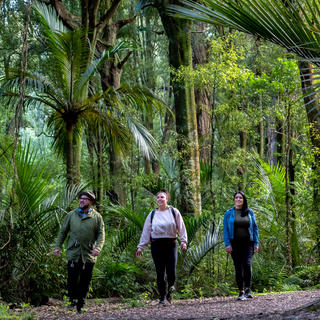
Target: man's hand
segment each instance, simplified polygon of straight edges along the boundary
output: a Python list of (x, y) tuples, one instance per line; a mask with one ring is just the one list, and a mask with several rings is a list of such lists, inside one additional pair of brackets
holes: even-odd
[(56, 249), (53, 251), (53, 255), (56, 257), (61, 255), (61, 249)]
[(256, 254), (259, 250), (259, 247), (258, 246), (254, 246), (254, 251)]
[(94, 248), (91, 253), (94, 257), (98, 256), (100, 254), (100, 250), (98, 248)]
[(232, 251), (232, 246), (226, 246), (225, 249), (226, 252), (230, 254)]
[(180, 248), (181, 246), (181, 250), (184, 252), (187, 251), (187, 244), (185, 243), (181, 243)]
[(139, 258), (142, 256), (142, 250), (140, 249), (139, 248), (136, 252), (136, 257)]

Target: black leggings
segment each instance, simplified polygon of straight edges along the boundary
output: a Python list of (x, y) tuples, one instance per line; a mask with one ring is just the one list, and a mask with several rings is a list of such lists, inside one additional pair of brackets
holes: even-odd
[(94, 267), (94, 263), (88, 262), (84, 263), (80, 260), (79, 262), (75, 262), (69, 261), (68, 264), (68, 295), (71, 300), (77, 299), (83, 302), (86, 297), (87, 293), (89, 290), (89, 286), (92, 276), (93, 269)]
[[(157, 276), (157, 285), (160, 295), (160, 299), (164, 299), (167, 293), (167, 284), (169, 288), (174, 285), (176, 277), (177, 250), (176, 239), (170, 239), (167, 238), (163, 239), (153, 239), (151, 242), (151, 251), (156, 270)], [(167, 283), (165, 279), (165, 273), (167, 276)]]
[(231, 255), (234, 263), (235, 268), (236, 280), (239, 290), (242, 291), (246, 288), (251, 288), (252, 269), (251, 265), (252, 259), (254, 252), (254, 245), (252, 241), (239, 242), (231, 241), (232, 251)]

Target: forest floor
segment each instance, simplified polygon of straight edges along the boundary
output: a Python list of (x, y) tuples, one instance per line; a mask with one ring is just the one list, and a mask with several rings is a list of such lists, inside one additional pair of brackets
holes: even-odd
[[(143, 306), (132, 307), (127, 303), (117, 301), (113, 299), (88, 299), (83, 314), (77, 314), (76, 311), (68, 311), (63, 301), (49, 299), (49, 305), (34, 307), (29, 310), (33, 315), (33, 319), (58, 320), (69, 320), (73, 319), (86, 320), (137, 319), (176, 319), (174, 320), (195, 319), (220, 320), (224, 319), (241, 320), (273, 319), (311, 320), (320, 319), (320, 289), (318, 290), (293, 292), (289, 292), (277, 294), (269, 294), (257, 295), (250, 299), (242, 301), (237, 301), (235, 297), (218, 297), (198, 299), (182, 300), (173, 300), (172, 305), (159, 306), (156, 301), (146, 301)], [(312, 307), (307, 308), (308, 304), (313, 304)], [(18, 316), (18, 309), (14, 311)]]

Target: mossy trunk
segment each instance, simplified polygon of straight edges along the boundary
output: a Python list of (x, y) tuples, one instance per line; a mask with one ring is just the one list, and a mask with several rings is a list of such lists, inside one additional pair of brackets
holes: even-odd
[[(171, 80), (174, 96), (174, 103), (176, 126), (178, 137), (177, 141), (180, 188), (180, 210), (186, 214), (201, 214), (200, 176), (199, 151), (197, 125), (196, 109), (193, 84), (187, 79), (178, 82), (173, 80), (173, 76), (171, 74)], [(169, 41), (169, 61), (170, 65), (173, 69), (177, 69), (182, 66), (192, 67), (191, 30), (192, 22), (187, 20), (178, 19), (168, 15), (165, 9), (167, 4), (177, 4), (178, 1), (173, 0), (171, 1), (158, 1), (157, 6), (162, 22), (164, 28)]]
[(67, 185), (74, 185), (80, 183), (81, 180), (80, 175), (80, 169), (81, 147), (81, 137), (77, 135), (77, 136), (74, 135), (75, 123), (75, 119), (71, 119), (66, 122), (66, 142), (65, 147), (66, 163), (66, 167)]

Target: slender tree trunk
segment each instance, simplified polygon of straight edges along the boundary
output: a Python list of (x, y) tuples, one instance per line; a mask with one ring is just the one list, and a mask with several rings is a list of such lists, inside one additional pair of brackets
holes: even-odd
[(286, 233), (286, 246), (287, 252), (286, 256), (287, 262), (287, 267), (289, 267), (291, 271), (292, 269), (292, 261), (291, 240), (291, 236), (290, 223), (291, 213), (292, 207), (291, 209), (290, 190), (290, 186), (289, 165), (290, 159), (289, 159), (291, 139), (291, 106), (288, 106), (287, 121), (287, 137), (286, 144), (285, 177), (285, 190), (286, 198), (285, 196), (286, 210), (286, 217), (285, 221)]
[[(177, 145), (179, 156), (178, 162), (180, 178), (180, 208), (183, 213), (201, 214), (200, 173), (199, 152), (196, 111), (193, 85), (186, 78), (182, 83), (172, 81), (176, 122), (176, 129), (178, 136)], [(169, 41), (169, 60), (171, 67), (177, 69), (181, 66), (187, 66), (192, 67), (191, 34), (191, 22), (187, 20), (174, 18), (168, 15), (165, 9), (165, 4), (178, 4), (177, 0), (161, 1), (157, 6), (162, 22), (164, 28)]]
[(103, 145), (102, 136), (100, 131), (99, 129), (97, 140), (97, 167), (97, 207), (98, 211), (100, 210), (102, 202), (103, 202), (104, 186), (104, 162), (103, 149)]
[[(259, 148), (259, 154), (261, 159), (264, 159), (265, 153), (265, 129), (264, 122), (263, 118), (262, 118), (259, 124), (260, 141)], [(263, 108), (262, 100), (262, 97), (260, 93), (259, 98), (259, 105), (261, 112)]]
[(66, 150), (65, 152), (66, 158), (66, 162), (67, 180), (67, 184), (71, 186), (72, 185), (74, 185), (74, 169), (73, 164), (74, 166), (74, 161), (73, 156), (74, 158), (73, 145), (73, 137), (74, 123), (69, 123), (71, 124), (67, 124), (66, 132), (67, 130), (66, 139), (66, 147), (65, 145)]
[[(153, 31), (148, 28), (151, 24), (148, 14), (145, 18), (145, 22), (146, 30), (144, 33), (145, 37), (143, 42), (144, 46), (144, 64), (145, 68), (143, 68), (143, 72), (144, 76), (142, 80), (142, 84), (146, 86), (153, 91), (155, 91), (156, 83), (156, 77), (155, 72), (153, 67), (154, 63), (153, 62), (155, 58), (154, 51), (154, 47), (152, 35)], [(156, 167), (156, 160), (149, 159), (144, 156), (144, 169), (146, 174), (150, 174), (153, 167)], [(146, 112), (144, 116), (144, 125), (151, 133), (153, 129), (153, 115), (147, 112)], [(143, 28), (144, 26), (142, 21)]]
[(280, 164), (284, 165), (285, 151), (286, 142), (285, 140), (284, 127), (285, 123), (283, 120), (277, 119), (276, 122), (276, 130), (277, 132), (276, 141), (277, 147), (276, 145), (277, 150), (276, 151), (278, 155), (277, 156), (277, 160)]
[(295, 179), (295, 167), (293, 163), (294, 153), (291, 147), (290, 146), (289, 154), (289, 158), (288, 165), (289, 163), (288, 171), (290, 186), (289, 184), (290, 196), (290, 200), (289, 198), (290, 203), (291, 213), (290, 226), (291, 234), (290, 238), (291, 242), (290, 244), (291, 248), (292, 266), (293, 268), (296, 266), (300, 265), (299, 248), (298, 237), (296, 228), (296, 224), (295, 205), (294, 206), (295, 198), (295, 189), (294, 185)]
[(267, 158), (269, 162), (272, 162), (273, 166), (276, 166), (277, 164), (277, 160), (275, 156), (276, 150), (276, 135), (277, 137), (276, 128), (276, 120), (273, 118), (269, 117), (268, 119), (267, 136)]

